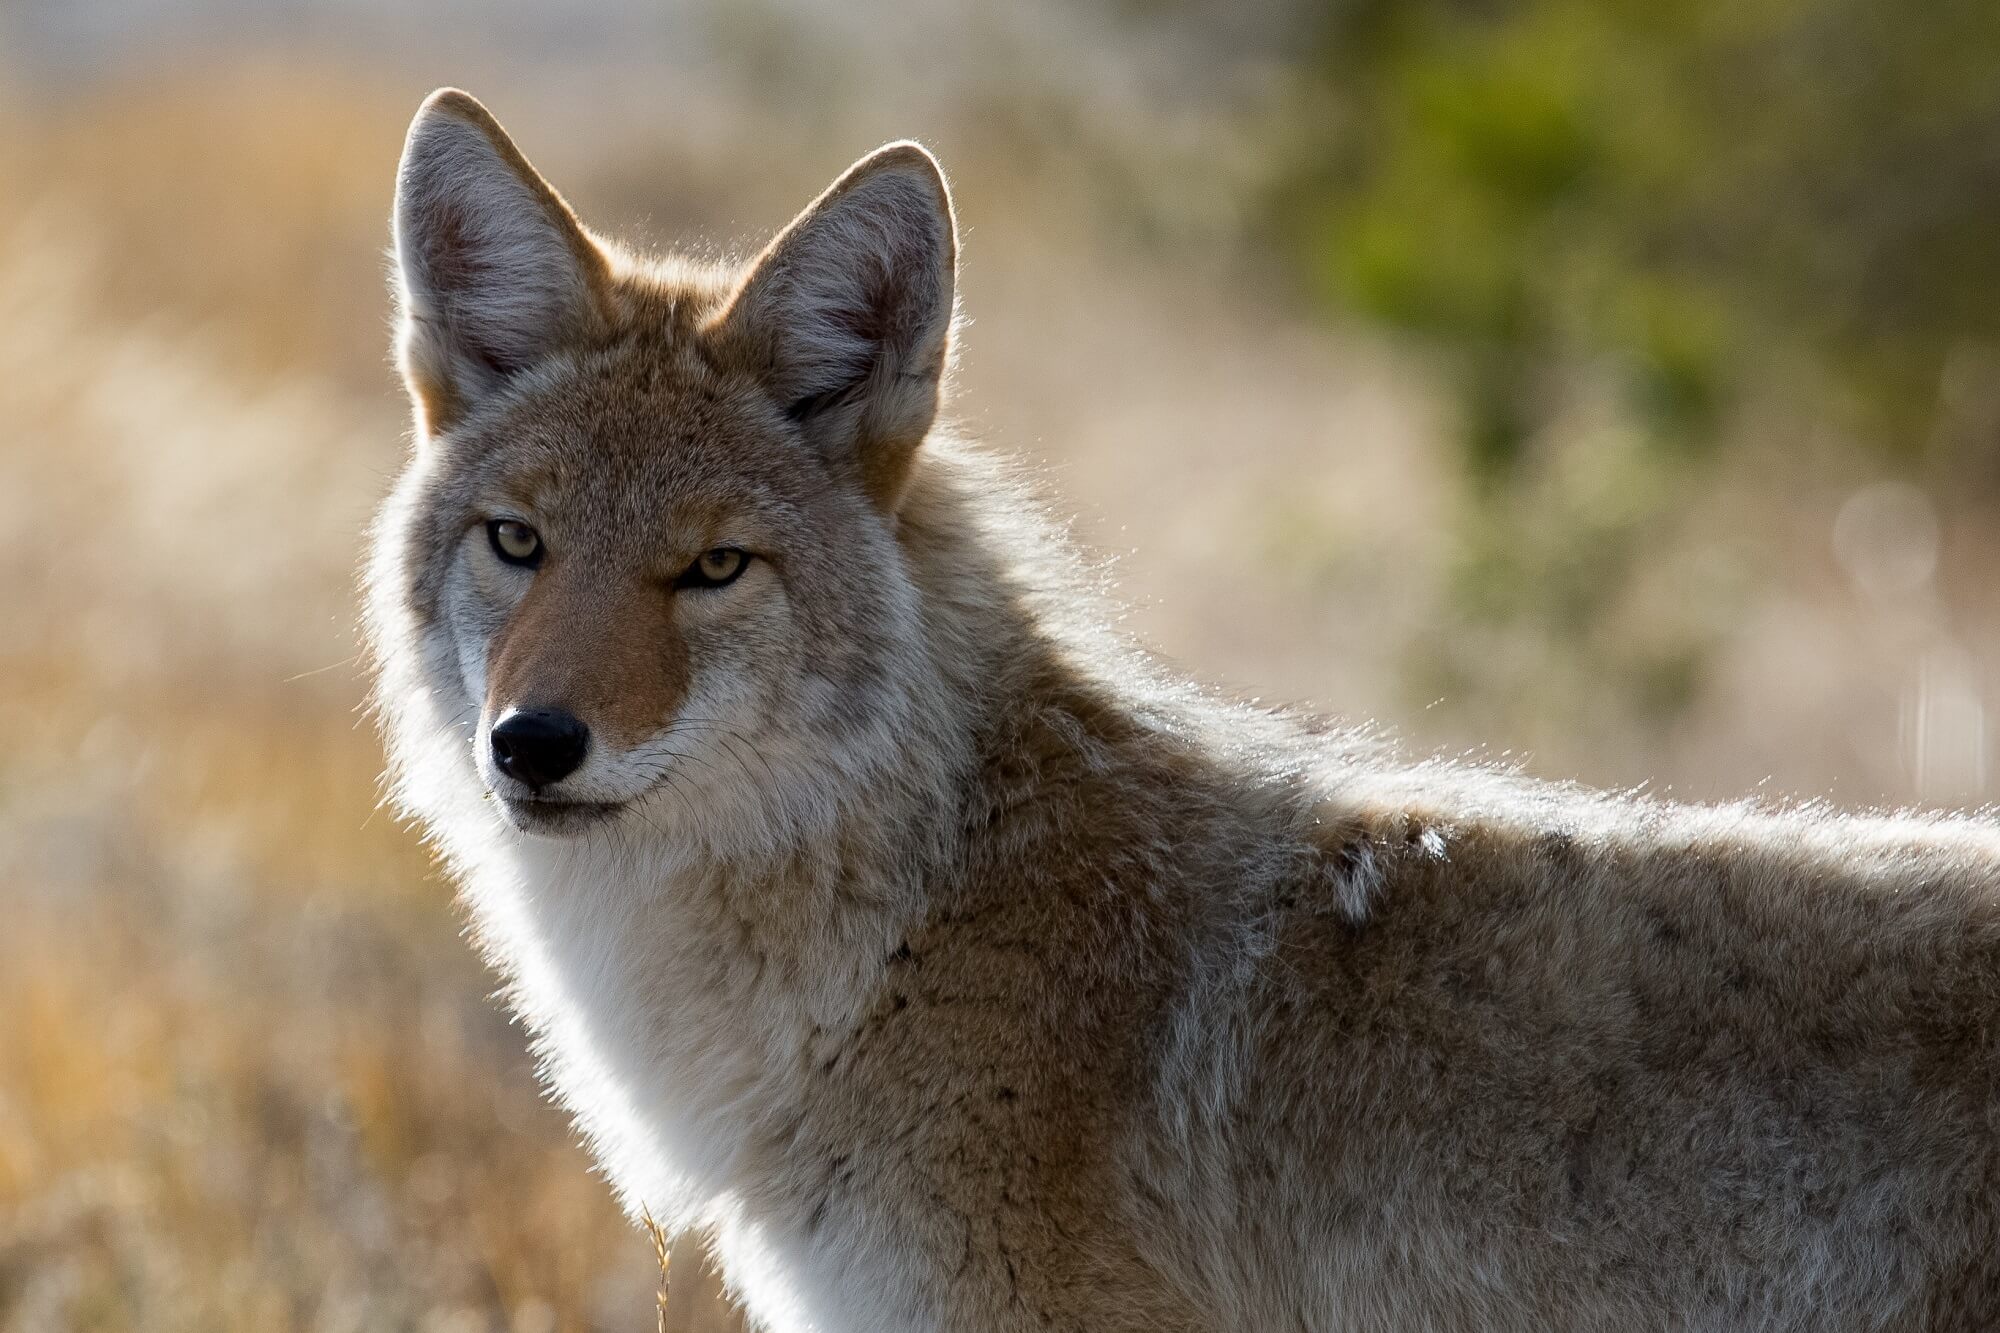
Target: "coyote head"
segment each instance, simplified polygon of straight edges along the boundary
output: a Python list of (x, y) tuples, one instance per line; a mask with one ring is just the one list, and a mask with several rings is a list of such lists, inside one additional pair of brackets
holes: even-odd
[[(369, 612), (400, 769), (445, 763), (522, 831), (559, 837), (634, 816), (654, 826), (693, 810), (711, 830), (731, 805), (770, 819), (773, 792), (825, 790), (829, 765), (865, 782), (922, 713), (931, 666), (915, 622), (918, 600), (896, 531), (916, 452), (935, 420), (952, 331), (956, 240), (949, 194), (935, 161), (914, 143), (888, 145), (858, 162), (741, 270), (636, 260), (590, 234), (474, 98), (448, 89), (427, 100), (410, 129), (397, 180), (394, 222), (400, 365), (415, 406), (417, 440), (408, 468), (379, 525)], [(813, 795), (798, 795), (782, 816), (810, 819)]]

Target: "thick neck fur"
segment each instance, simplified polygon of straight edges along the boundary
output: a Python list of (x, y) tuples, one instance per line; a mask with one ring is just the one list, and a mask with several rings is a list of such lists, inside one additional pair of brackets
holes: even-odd
[(1052, 609), (1080, 601), (1059, 571), (1075, 565), (1065, 542), (992, 464), (947, 438), (929, 444), (896, 519), (896, 538), (915, 592), (916, 626), (900, 662), (898, 725), (871, 747), (851, 747), (830, 772), (825, 756), (724, 745), (711, 759), (731, 780), (715, 789), (749, 807), (735, 812), (667, 798), (581, 840), (536, 839), (512, 829), (489, 806), (466, 752), (476, 706), (452, 701), (458, 672), (441, 625), (403, 604), (398, 509), (415, 503), (413, 481), (385, 512), (370, 604), (379, 642), (422, 642), (420, 659), (385, 658), (380, 698), (398, 763), (397, 799), (427, 825), (464, 887), (478, 941), (535, 1035), (538, 1054), (629, 1206), (675, 1226), (701, 1223), (715, 1201), (755, 1187), (760, 1142), (780, 1140), (799, 1111), (800, 1074), (824, 1058), (867, 1013), (890, 955), (929, 911), (932, 886), (950, 882), (983, 751), (998, 721), (1037, 711), (1033, 697), (1090, 689), (1081, 661), (1104, 662), (1104, 644), (1066, 643)]

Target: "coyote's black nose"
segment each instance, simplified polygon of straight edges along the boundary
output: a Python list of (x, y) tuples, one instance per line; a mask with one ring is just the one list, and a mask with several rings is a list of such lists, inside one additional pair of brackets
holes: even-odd
[(492, 726), (490, 743), (494, 760), (500, 771), (536, 789), (557, 782), (574, 771), (582, 761), (589, 743), (589, 731), (577, 717), (560, 709), (511, 710)]

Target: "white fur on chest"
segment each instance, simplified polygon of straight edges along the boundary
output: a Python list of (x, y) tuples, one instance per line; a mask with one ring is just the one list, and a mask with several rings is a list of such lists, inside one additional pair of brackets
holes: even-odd
[(892, 942), (827, 939), (798, 955), (760, 948), (750, 923), (730, 916), (711, 867), (688, 864), (638, 842), (596, 839), (560, 843), (488, 834), (462, 872), (482, 944), (510, 983), (510, 1001), (533, 1032), (544, 1075), (570, 1111), (629, 1214), (648, 1213), (669, 1229), (709, 1227), (731, 1285), (764, 1327), (776, 1330), (896, 1330), (928, 1327), (915, 1313), (929, 1303), (890, 1226), (829, 1234), (806, 1226), (807, 1193), (789, 1188), (797, 1167), (770, 1146), (790, 1138), (786, 1126), (819, 1119), (809, 1073), (858, 1018)]
[(744, 1145), (760, 1120), (796, 1095), (787, 1078), (798, 1067), (805, 1027), (762, 982), (758, 961), (713, 913), (701, 910), (703, 870), (621, 840), (597, 839), (561, 844), (506, 834), (480, 849), (464, 884), (486, 952), (510, 982), (510, 1002), (533, 1032), (544, 1075), (578, 1123), (629, 1212), (648, 1211), (669, 1228), (696, 1224), (708, 1200), (735, 1184)]
[[(746, 863), (724, 872), (712, 853), (724, 843), (775, 859), (770, 829), (802, 833), (819, 822), (811, 789), (780, 780), (762, 801), (741, 800), (731, 821), (709, 820), (707, 845), (654, 827), (669, 811), (562, 841), (529, 838), (507, 825), (487, 799), (467, 754), (472, 712), (409, 680), (394, 695), (400, 799), (429, 826), (464, 893), (483, 952), (508, 981), (508, 1000), (532, 1032), (543, 1075), (571, 1114), (630, 1216), (648, 1213), (667, 1228), (711, 1228), (728, 1282), (762, 1326), (775, 1332), (928, 1329), (942, 1297), (902, 1243), (905, 1217), (893, 1198), (871, 1200), (865, 1227), (813, 1228), (807, 1175), (770, 1148), (806, 1124), (821, 1143), (840, 1139), (812, 1098), (811, 1071), (860, 1023), (917, 905), (913, 884), (854, 880), (846, 867), (830, 862), (802, 878), (795, 840), (790, 861), (773, 860), (767, 881)], [(443, 645), (433, 643), (435, 673), (450, 673)], [(786, 775), (785, 754), (772, 750), (769, 762)]]

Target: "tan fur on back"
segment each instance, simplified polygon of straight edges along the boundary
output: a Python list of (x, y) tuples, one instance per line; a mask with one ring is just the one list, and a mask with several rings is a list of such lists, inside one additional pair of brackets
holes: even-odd
[[(772, 1330), (1463, 1330), (1980, 1329), (2000, 1326), (2000, 825), (1989, 819), (1669, 806), (1401, 756), (1363, 735), (1209, 696), (1170, 680), (1107, 630), (1086, 568), (1000, 465), (933, 424), (953, 314), (951, 210), (927, 156), (907, 146), (868, 159), (745, 271), (635, 261), (585, 234), (475, 102), (436, 98), (414, 128), (397, 213), (405, 260), (406, 361), (424, 432), (377, 528), (368, 612), (398, 796), (446, 856), (548, 1073), (629, 1209), (711, 1232), (733, 1288)], [(483, 748), (496, 715), (528, 705), (567, 707), (592, 728), (592, 756), (562, 790), (619, 812), (568, 836), (521, 832)], [(532, 573), (495, 562), (482, 524), (531, 518), (549, 553)], [(722, 592), (687, 592), (678, 573), (716, 546), (757, 555)], [(478, 285), (501, 259), (537, 276), (527, 288)]]

